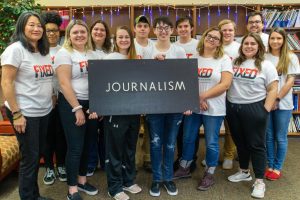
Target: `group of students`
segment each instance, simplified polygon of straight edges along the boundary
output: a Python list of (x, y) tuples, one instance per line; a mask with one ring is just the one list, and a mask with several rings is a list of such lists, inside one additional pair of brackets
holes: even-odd
[[(12, 43), (1, 56), (3, 94), (6, 101), (7, 114), (15, 130), (20, 147), (21, 157), (19, 175), (19, 192), (21, 200), (45, 200), (50, 198), (40, 196), (37, 181), (40, 156), (44, 156), (47, 169), (43, 182), (53, 183), (54, 169), (52, 160), (54, 149), (56, 149), (57, 167), (58, 176), (61, 181), (67, 181), (68, 189), (67, 200), (82, 200), (79, 190), (89, 195), (97, 195), (98, 189), (87, 182), (88, 165), (97, 157), (97, 141), (102, 149), (102, 164), (107, 175), (108, 195), (117, 200), (128, 200), (129, 196), (124, 191), (135, 194), (143, 191), (135, 181), (136, 172), (135, 163), (136, 145), (140, 127), (141, 115), (103, 116), (99, 113), (89, 113), (88, 84), (88, 59), (159, 59), (181, 59), (196, 58), (198, 63), (199, 99), (200, 113), (194, 113), (190, 110), (171, 114), (148, 114), (142, 117), (149, 141), (144, 141), (146, 148), (145, 162), (147, 166), (151, 163), (152, 181), (149, 192), (152, 197), (160, 196), (160, 187), (164, 187), (169, 195), (177, 195), (178, 191), (174, 179), (190, 177), (196, 161), (199, 142), (199, 129), (203, 124), (205, 136), (206, 154), (204, 162), (206, 169), (197, 186), (199, 190), (205, 191), (211, 188), (215, 183), (213, 175), (218, 164), (219, 154), (219, 131), (224, 120), (226, 130), (223, 169), (231, 169), (236, 144), (240, 168), (238, 172), (228, 177), (230, 182), (252, 181), (249, 165), (251, 159), (255, 178), (251, 196), (263, 199), (265, 192), (264, 176), (271, 181), (279, 178), (287, 149), (287, 129), (293, 106), (291, 89), (296, 75), (300, 73), (298, 58), (288, 50), (285, 30), (278, 28), (272, 29), (269, 36), (263, 33), (263, 17), (258, 11), (248, 15), (247, 24), (248, 33), (243, 37), (240, 43), (234, 41), (236, 26), (232, 20), (222, 20), (217, 27), (207, 28), (199, 41), (192, 38), (193, 22), (189, 17), (177, 20), (175, 28), (169, 17), (160, 16), (153, 21), (153, 31), (157, 38), (156, 42), (149, 40), (150, 24), (145, 16), (136, 17), (134, 25), (135, 39), (131, 30), (125, 26), (118, 27), (111, 44), (109, 29), (105, 22), (98, 20), (89, 28), (83, 20), (75, 19), (70, 21), (65, 31), (65, 39), (62, 47), (57, 45), (61, 20), (57, 13), (45, 12), (42, 17), (34, 12), (28, 11), (21, 14), (16, 24), (16, 30), (12, 37)], [(170, 43), (170, 37), (175, 29), (181, 38), (175, 43)], [(173, 169), (176, 140), (178, 151), (178, 158)]]

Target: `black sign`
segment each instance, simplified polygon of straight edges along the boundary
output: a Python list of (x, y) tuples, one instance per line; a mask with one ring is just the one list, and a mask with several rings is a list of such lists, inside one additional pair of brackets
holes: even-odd
[(142, 114), (167, 113), (181, 113), (187, 110), (191, 110), (194, 112), (199, 112), (199, 90), (197, 74), (197, 59), (167, 59), (162, 61), (150, 59), (142, 60), (89, 60), (89, 89), (90, 111), (95, 112), (99, 115), (119, 115)]

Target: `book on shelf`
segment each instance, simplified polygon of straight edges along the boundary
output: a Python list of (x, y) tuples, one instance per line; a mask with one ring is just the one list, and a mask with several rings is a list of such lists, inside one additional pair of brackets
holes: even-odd
[(262, 12), (263, 17), (264, 15), (265, 21), (265, 26), (266, 28), (279, 27), (285, 27), (289, 28), (294, 27), (300, 27), (300, 9), (292, 9), (288, 10), (280, 11), (276, 9), (264, 9)]

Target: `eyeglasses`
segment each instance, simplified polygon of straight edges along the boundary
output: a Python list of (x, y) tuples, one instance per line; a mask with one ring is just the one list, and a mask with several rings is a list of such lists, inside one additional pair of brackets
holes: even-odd
[(169, 32), (170, 30), (170, 26), (166, 26), (162, 27), (163, 26), (159, 26), (155, 28), (160, 32), (164, 32), (162, 31)]
[(257, 20), (255, 21), (248, 21), (248, 24), (252, 25), (255, 24), (259, 24), (263, 22), (261, 20)]
[(220, 38), (213, 36), (209, 34), (207, 34), (206, 37), (208, 40), (219, 41), (220, 41)]
[(46, 32), (47, 34), (54, 33), (54, 34), (59, 32), (59, 30), (58, 29), (54, 29), (52, 30), (46, 30)]

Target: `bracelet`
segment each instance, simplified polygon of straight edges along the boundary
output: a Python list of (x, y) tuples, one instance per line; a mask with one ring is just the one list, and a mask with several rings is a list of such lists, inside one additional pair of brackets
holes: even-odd
[(18, 110), (14, 112), (12, 112), (12, 115), (14, 115), (22, 112), (20, 111), (22, 110)]
[(72, 110), (73, 114), (74, 113), (79, 110), (83, 108), (80, 104), (79, 106), (74, 107)]
[(23, 116), (21, 112), (20, 114), (16, 116), (14, 114), (13, 119), (13, 121), (18, 119), (22, 117)]

